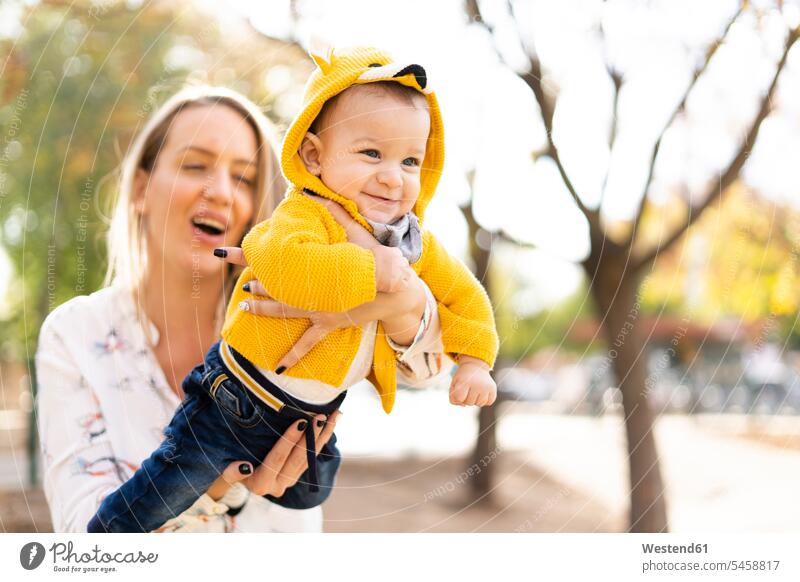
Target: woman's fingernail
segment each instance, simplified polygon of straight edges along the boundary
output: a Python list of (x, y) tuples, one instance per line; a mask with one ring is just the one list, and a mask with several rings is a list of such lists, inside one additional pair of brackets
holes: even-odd
[(246, 282), (242, 287), (242, 288), (244, 291), (249, 293), (250, 291), (250, 282)]
[(306, 421), (301, 421), (298, 425), (298, 430), (302, 432), (303, 431), (306, 429), (307, 423)]
[(281, 375), (286, 369), (286, 367), (285, 366), (281, 366), (276, 369), (276, 374)]
[(318, 420), (316, 421), (316, 425), (318, 428), (322, 428), (325, 424), (326, 421), (324, 420)]
[(248, 475), (252, 474), (252, 468), (250, 464), (246, 463), (241, 463), (238, 468), (241, 475)]
[(228, 252), (224, 249), (220, 248), (216, 248), (213, 252), (214, 256), (221, 258), (223, 258), (227, 257)]
[(248, 312), (250, 311), (250, 306), (248, 302), (246, 301), (242, 301), (238, 303), (238, 308), (243, 311)]

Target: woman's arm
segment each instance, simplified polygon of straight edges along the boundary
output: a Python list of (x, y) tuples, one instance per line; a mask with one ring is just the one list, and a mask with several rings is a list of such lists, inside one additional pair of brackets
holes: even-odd
[(37, 400), (39, 432), (44, 461), (44, 489), (50, 510), (55, 532), (85, 532), (87, 524), (106, 495), (116, 490), (135, 467), (128, 467), (125, 460), (117, 457), (108, 437), (104, 417), (92, 389), (82, 376), (78, 364), (66, 346), (65, 339), (58, 330), (60, 312), (56, 311), (47, 319), (41, 330), (36, 358), (38, 390)]
[[(275, 317), (293, 317), (309, 319), (313, 324), (278, 364), (289, 368), (294, 365), (323, 338), (332, 331), (341, 327), (362, 326), (377, 320), (385, 322), (393, 321), (400, 333), (394, 334), (389, 331), (389, 325), (384, 324), (391, 345), (398, 353), (398, 380), (405, 385), (416, 388), (427, 388), (440, 382), (442, 377), (448, 374), (453, 366), (452, 361), (444, 354), (437, 303), (427, 286), (412, 273), (411, 283), (405, 297), (398, 297), (398, 294), (379, 294), (375, 300), (344, 313), (310, 312), (290, 307), (268, 298), (267, 292), (257, 280), (250, 280), (248, 289), (253, 296), (265, 298), (248, 300), (249, 310), (256, 314)], [(228, 260), (237, 261), (240, 250), (233, 248), (226, 248), (229, 252)], [(419, 291), (413, 291), (415, 285), (419, 285)], [(421, 294), (421, 303), (415, 293)]]
[[(44, 488), (55, 532), (85, 532), (88, 523), (100, 506), (105, 497), (120, 487), (138, 468), (136, 460), (121, 459), (114, 450), (106, 428), (106, 420), (91, 386), (82, 376), (79, 358), (68, 346), (75, 345), (75, 327), (61, 317), (65, 314), (57, 309), (42, 326), (36, 358), (38, 387), (37, 406), (40, 441), (44, 459)], [(240, 481), (257, 495), (271, 494), (277, 497), (295, 483), (306, 467), (306, 457), (302, 431), (294, 423), (255, 471), (250, 463), (236, 462), (228, 467), (211, 493), (216, 498), (222, 497), (232, 483)], [(223, 531), (217, 524), (226, 518), (207, 508), (216, 506), (209, 495), (202, 495), (196, 503), (177, 519), (169, 531), (184, 529), (182, 524), (195, 524), (191, 529), (207, 531)], [(317, 447), (321, 448), (331, 438), (338, 416), (336, 412), (323, 427), (316, 429)], [(239, 470), (245, 464), (246, 471)]]

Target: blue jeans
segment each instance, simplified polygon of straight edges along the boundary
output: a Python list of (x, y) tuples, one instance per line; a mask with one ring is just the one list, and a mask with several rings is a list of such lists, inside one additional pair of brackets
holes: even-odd
[[(251, 367), (247, 371), (256, 376), (260, 385), (288, 405), (277, 411), (267, 405), (241, 384), (225, 366), (219, 354), (219, 343), (214, 343), (203, 363), (193, 369), (183, 382), (185, 398), (165, 431), (165, 440), (130, 479), (105, 499), (88, 525), (87, 532), (150, 532), (186, 510), (204, 493), (230, 463), (241, 460), (258, 466), (289, 426), (299, 418), (307, 420), (307, 446), (313, 448), (313, 415), (322, 413), (330, 416), (344, 400), (345, 392), (330, 404), (319, 406), (298, 402), (269, 382)], [(315, 474), (313, 453), (309, 454), (310, 466), (294, 486), (288, 488), (279, 499), (267, 494), (266, 499), (288, 508), (305, 509), (320, 505), (330, 495), (341, 459), (333, 434), (317, 457)]]

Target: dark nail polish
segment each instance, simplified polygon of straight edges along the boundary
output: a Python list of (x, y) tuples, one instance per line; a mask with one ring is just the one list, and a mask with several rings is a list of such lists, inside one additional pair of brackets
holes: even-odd
[(322, 428), (326, 423), (326, 421), (324, 420), (318, 420), (316, 421), (316, 425), (318, 428)]
[(250, 291), (250, 282), (246, 282), (242, 287), (242, 288), (244, 291), (249, 293)]
[(303, 431), (306, 429), (307, 423), (306, 421), (301, 421), (298, 425), (298, 429), (299, 431)]
[(276, 369), (276, 374), (281, 375), (286, 369), (286, 367), (285, 366), (281, 366)]
[(214, 256), (221, 258), (223, 258), (227, 257), (227, 250), (219, 248), (215, 248), (213, 252)]
[(243, 475), (249, 475), (252, 473), (252, 469), (250, 465), (246, 463), (243, 463), (239, 465), (239, 472)]

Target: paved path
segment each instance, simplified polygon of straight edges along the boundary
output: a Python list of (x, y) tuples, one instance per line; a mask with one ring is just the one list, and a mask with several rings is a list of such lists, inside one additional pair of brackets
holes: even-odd
[[(385, 531), (615, 531), (623, 527), (627, 506), (628, 473), (622, 419), (612, 416), (597, 418), (543, 414), (526, 405), (507, 405), (500, 409), (503, 418), (498, 430), (499, 507), (470, 514), (461, 511), (468, 487), (457, 481), (477, 432), (475, 411), (449, 405), (446, 391), (400, 392), (394, 412), (387, 417), (369, 390), (353, 390), (344, 406), (344, 415), (337, 431), (345, 461), (339, 486), (326, 509), (330, 530)], [(667, 489), (670, 527), (673, 532), (715, 531), (726, 532), (800, 532), (800, 447), (781, 447), (739, 437), (750, 420), (728, 416), (688, 417), (661, 417), (655, 430)], [(0, 447), (0, 489), (20, 490), (26, 475), (26, 462), (21, 451)], [(796, 417), (771, 418), (758, 431), (800, 436), (800, 420)]]
[[(748, 420), (741, 417), (667, 416), (658, 420), (656, 435), (667, 489), (670, 527), (673, 532), (720, 531), (800, 532), (800, 451), (736, 437)], [(515, 451), (517, 462), (532, 467), (553, 482), (560, 483), (583, 496), (587, 505), (606, 507), (612, 516), (627, 514), (628, 472), (624, 428), (620, 417), (608, 416), (601, 418), (539, 414), (521, 404), (502, 408), (503, 419), (499, 426), (498, 441), (501, 451)], [(400, 393), (395, 410), (388, 418), (380, 411), (376, 400), (366, 392), (354, 392), (344, 406), (345, 415), (338, 430), (344, 457), (367, 461), (371, 458), (451, 458), (465, 454), (473, 443), (477, 425), (473, 411), (448, 405), (445, 391), (430, 391), (418, 393)], [(800, 434), (800, 417), (777, 417), (765, 420), (761, 430)], [(561, 526), (568, 531), (573, 526), (567, 521)]]

